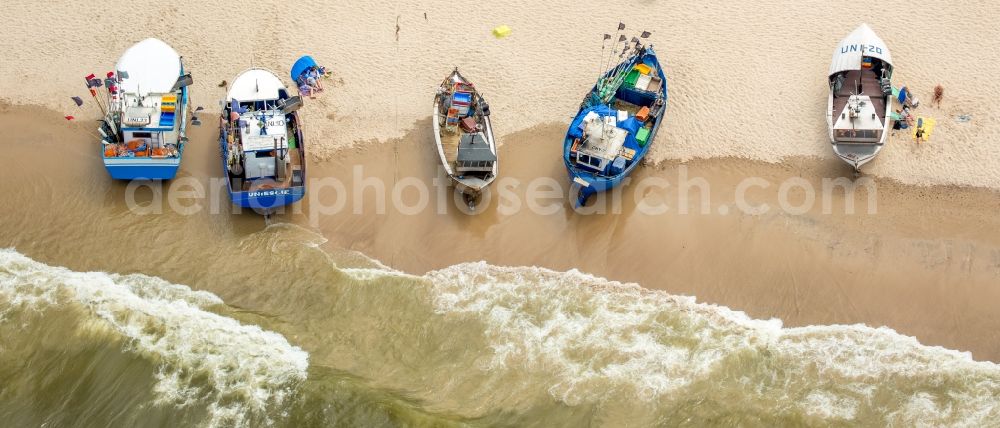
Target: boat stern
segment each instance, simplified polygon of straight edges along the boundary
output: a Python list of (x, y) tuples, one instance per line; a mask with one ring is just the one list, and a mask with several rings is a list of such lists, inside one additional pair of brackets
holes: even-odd
[(234, 204), (243, 208), (248, 208), (259, 211), (268, 211), (276, 209), (280, 207), (293, 204), (303, 198), (305, 194), (305, 186), (293, 186), (295, 187), (268, 189), (262, 189), (246, 191), (230, 192), (231, 199)]
[(161, 159), (147, 158), (112, 158), (104, 157), (104, 163), (105, 167), (111, 177), (118, 180), (169, 180), (175, 177), (180, 165), (180, 158), (165, 158)]
[(833, 151), (843, 160), (854, 167), (855, 171), (859, 171), (862, 166), (874, 159), (881, 149), (883, 144), (871, 143), (841, 143), (833, 142)]

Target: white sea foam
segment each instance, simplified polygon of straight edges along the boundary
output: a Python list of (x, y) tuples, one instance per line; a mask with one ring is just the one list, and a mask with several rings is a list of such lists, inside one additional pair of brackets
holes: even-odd
[(142, 275), (120, 275), (97, 272), (80, 273), (39, 263), (13, 250), (0, 250), (0, 297), (7, 309), (22, 308), (42, 311), (55, 305), (78, 304), (126, 339), (126, 350), (141, 355), (159, 365), (155, 390), (159, 403), (184, 407), (205, 401), (211, 416), (210, 425), (246, 425), (253, 414), (263, 416), (269, 406), (281, 404), (307, 376), (308, 354), (299, 348), (291, 345), (281, 335), (210, 312), (205, 309), (223, 303), (216, 295)]
[(533, 378), (550, 382), (548, 393), (569, 405), (606, 399), (609, 395), (636, 396), (645, 401), (661, 403), (714, 388), (737, 388), (749, 400), (776, 405), (770, 412), (829, 421), (853, 421), (864, 410), (878, 414), (878, 422), (908, 426), (916, 424), (976, 426), (1000, 419), (1000, 365), (974, 361), (968, 353), (921, 345), (917, 340), (886, 328), (873, 328), (862, 325), (783, 328), (779, 320), (753, 320), (741, 312), (627, 284), (613, 282), (575, 271), (562, 273), (538, 268), (503, 268), (480, 262), (458, 265), (427, 274), (436, 311), (445, 316), (470, 316), (482, 323), (492, 356), (480, 369), (491, 372), (521, 371)]

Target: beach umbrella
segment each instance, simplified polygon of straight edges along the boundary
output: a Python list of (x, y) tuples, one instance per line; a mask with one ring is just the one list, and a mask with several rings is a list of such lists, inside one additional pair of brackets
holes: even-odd
[(199, 106), (194, 110), (197, 111), (201, 111), (205, 109), (201, 106)]
[(83, 102), (82, 98), (77, 96), (70, 97), (78, 107), (82, 106)]

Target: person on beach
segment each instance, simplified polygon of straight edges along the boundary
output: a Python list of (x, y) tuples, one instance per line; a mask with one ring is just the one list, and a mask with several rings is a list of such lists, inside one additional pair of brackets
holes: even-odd
[(904, 106), (901, 113), (908, 127), (909, 126), (914, 126), (915, 121), (908, 106)]
[(934, 95), (932, 101), (932, 105), (936, 105), (940, 109), (943, 96), (944, 90), (942, 85), (938, 84), (934, 90)]
[[(900, 109), (896, 109), (895, 113), (893, 114), (891, 118), (893, 122), (892, 130), (894, 131), (908, 128), (904, 120)], [(895, 132), (892, 133), (895, 135)]]
[(921, 125), (921, 127), (918, 127), (915, 131), (915, 135), (916, 143), (919, 145), (923, 140), (924, 142), (924, 129)]
[(319, 73), (315, 67), (311, 67), (306, 73), (306, 80), (309, 85), (317, 92), (323, 91), (323, 87), (319, 81)]

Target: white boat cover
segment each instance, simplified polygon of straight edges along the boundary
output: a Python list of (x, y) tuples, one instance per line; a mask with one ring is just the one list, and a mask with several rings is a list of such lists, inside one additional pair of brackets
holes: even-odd
[(276, 75), (267, 70), (258, 68), (252, 68), (241, 73), (232, 84), (227, 97), (229, 100), (234, 99), (243, 102), (247, 101), (270, 100), (274, 100), (279, 98), (279, 89), (285, 89), (285, 86)]
[(872, 29), (866, 24), (862, 24), (840, 42), (833, 55), (829, 72), (830, 76), (843, 71), (860, 70), (863, 55), (881, 59), (884, 63), (892, 64), (890, 51), (882, 39), (878, 37)]
[(116, 70), (127, 72), (128, 78), (122, 80), (119, 86), (121, 91), (128, 94), (136, 94), (142, 96), (150, 94), (162, 94), (169, 93), (178, 79), (181, 68), (180, 57), (176, 51), (164, 42), (153, 37), (142, 41), (127, 49), (116, 64)]

